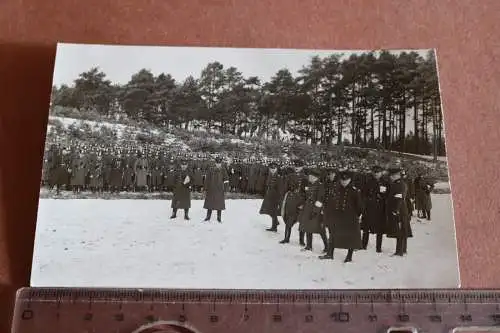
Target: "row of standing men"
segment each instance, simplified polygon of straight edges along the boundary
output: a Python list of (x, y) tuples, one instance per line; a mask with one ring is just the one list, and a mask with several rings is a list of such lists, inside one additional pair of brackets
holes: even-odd
[[(86, 190), (90, 190), (94, 192), (147, 191), (163, 191), (172, 192), (176, 186), (175, 172), (178, 168), (174, 160), (159, 157), (149, 158), (139, 153), (117, 159), (91, 154), (90, 155), (69, 153), (55, 147), (47, 152), (43, 170), (42, 185), (54, 189), (59, 193), (61, 189), (73, 190), (74, 193)], [(263, 196), (266, 191), (266, 182), (270, 172), (268, 166), (262, 161), (253, 161), (235, 160), (226, 167), (228, 182), (227, 187), (229, 191)], [(430, 205), (430, 197), (420, 176), (412, 180), (407, 179), (410, 197), (415, 199), (416, 209), (425, 217), (430, 210), (426, 208)], [(191, 177), (190, 187), (193, 191), (202, 192), (204, 186), (206, 175), (211, 168), (211, 160), (191, 160), (188, 167)], [(353, 171), (353, 182), (359, 188), (363, 188), (366, 180), (370, 175), (370, 170), (366, 169)], [(280, 163), (278, 167), (278, 173), (284, 182), (289, 174), (294, 172), (293, 166), (287, 163)], [(336, 165), (319, 164), (322, 173), (321, 181), (326, 181), (328, 170), (332, 170)]]
[[(173, 159), (161, 158), (157, 156), (147, 157), (139, 153), (135, 155), (117, 157), (87, 155), (83, 153), (74, 154), (70, 153), (63, 153), (59, 148), (47, 151), (43, 169), (42, 185), (54, 189), (59, 193), (62, 190), (71, 190), (77, 192), (88, 190), (95, 192), (115, 192), (128, 191), (171, 192), (175, 186), (175, 179), (174, 174), (179, 164)], [(263, 161), (246, 162), (242, 160), (235, 160), (226, 167), (228, 174), (228, 187), (231, 192), (235, 192), (259, 195), (263, 195), (265, 191), (265, 182), (269, 170)], [(211, 167), (212, 161), (205, 159), (191, 160), (188, 167), (192, 175), (192, 189), (201, 192), (206, 174)]]

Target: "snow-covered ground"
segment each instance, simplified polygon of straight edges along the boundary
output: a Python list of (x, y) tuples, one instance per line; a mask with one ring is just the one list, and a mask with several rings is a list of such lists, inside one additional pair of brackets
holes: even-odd
[(270, 224), (269, 217), (257, 215), (262, 200), (226, 200), (227, 209), (223, 214), (223, 223), (203, 223), (203, 201), (192, 201), (191, 221), (170, 220), (170, 201), (152, 200), (66, 200), (41, 199), (40, 203), (31, 284), (35, 286), (206, 288), (293, 288), (308, 289), (331, 288), (436, 288), (455, 287), (459, 284), (455, 236), (450, 194), (434, 194), (433, 199), (433, 218), (431, 222), (412, 221), (414, 237), (408, 240), (408, 257), (391, 257), (395, 246), (395, 239), (385, 239), (381, 255), (374, 251), (374, 238), (370, 239), (369, 251), (356, 251), (352, 264), (344, 264), (345, 250), (335, 250), (335, 260), (322, 261), (317, 258), (323, 247), (319, 236), (314, 235), (314, 252), (302, 252), (298, 242), (298, 233), (295, 227), (291, 243), (286, 245), (277, 244), (283, 238), (283, 223), (277, 234), (264, 231)]

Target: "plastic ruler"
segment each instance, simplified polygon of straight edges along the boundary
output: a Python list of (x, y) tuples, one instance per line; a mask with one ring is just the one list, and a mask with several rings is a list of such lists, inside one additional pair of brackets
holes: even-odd
[(154, 332), (207, 333), (267, 333), (282, 333), (393, 332), (500, 332), (500, 291), (494, 290), (316, 290), (184, 290), (143, 289), (24, 288), (17, 293), (12, 333), (87, 333), (92, 332), (115, 333), (150, 333)]

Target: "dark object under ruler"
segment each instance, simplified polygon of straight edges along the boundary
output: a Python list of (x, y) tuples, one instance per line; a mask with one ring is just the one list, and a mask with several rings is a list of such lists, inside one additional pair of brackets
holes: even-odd
[(18, 291), (12, 333), (82, 333), (86, 332), (125, 333), (179, 332), (184, 333), (243, 333), (346, 332), (366, 333), (373, 332), (474, 332), (483, 331), (500, 332), (500, 291), (492, 290), (313, 290), (306, 291), (286, 290), (171, 290), (149, 289), (85, 289), (63, 288), (26, 288)]

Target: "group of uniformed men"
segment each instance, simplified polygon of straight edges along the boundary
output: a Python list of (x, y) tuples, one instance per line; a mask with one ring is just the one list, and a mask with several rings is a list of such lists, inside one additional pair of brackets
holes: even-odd
[[(55, 190), (59, 193), (62, 190), (71, 190), (76, 193), (87, 190), (94, 192), (119, 192), (123, 191), (146, 192), (172, 192), (175, 185), (174, 173), (179, 167), (179, 159), (190, 159), (188, 168), (192, 174), (192, 190), (198, 192), (202, 191), (204, 180), (213, 160), (212, 156), (205, 154), (194, 154), (190, 156), (172, 156), (164, 151), (121, 150), (101, 148), (83, 149), (77, 146), (62, 146), (53, 144), (46, 150), (44, 162), (42, 185)], [(265, 160), (259, 159), (247, 159), (236, 157), (226, 166), (229, 179), (228, 187), (231, 192), (236, 192), (257, 195), (263, 195), (265, 191), (265, 183), (268, 171)]]
[(333, 259), (334, 249), (348, 249), (344, 262), (351, 262), (354, 251), (367, 249), (370, 234), (376, 234), (376, 252), (382, 252), (383, 237), (396, 238), (395, 256), (404, 256), (407, 252), (407, 238), (413, 237), (410, 222), (415, 207), (419, 216), (430, 220), (431, 200), (430, 195), (434, 185), (419, 174), (413, 182), (408, 179), (405, 172), (400, 166), (394, 165), (385, 169), (378, 165), (373, 166), (370, 174), (365, 176), (344, 167), (327, 169), (324, 177), (325, 172), (316, 168), (305, 171), (302, 161), (295, 161), (295, 171), (283, 178), (278, 171), (278, 165), (273, 163), (268, 166), (270, 171), (266, 185), (267, 191), (259, 213), (271, 216), (272, 224), (268, 231), (276, 232), (279, 225), (278, 216), (282, 217), (285, 226), (284, 239), (279, 243), (284, 244), (289, 243), (293, 225), (299, 222), (299, 243), (307, 250), (312, 250), (313, 234), (319, 234), (323, 242), (324, 254), (319, 259)]
[(411, 181), (399, 165), (385, 169), (378, 165), (373, 166), (369, 172), (346, 166), (321, 163), (317, 166), (305, 166), (304, 162), (296, 160), (291, 163), (234, 161), (229, 165), (224, 165), (222, 158), (217, 157), (213, 165), (211, 160), (203, 159), (195, 161), (182, 159), (176, 163), (159, 155), (146, 157), (140, 152), (115, 157), (105, 154), (85, 154), (52, 146), (46, 153), (43, 183), (59, 192), (62, 187), (70, 188), (75, 192), (90, 189), (94, 191), (153, 190), (164, 190), (173, 192), (171, 218), (176, 218), (179, 209), (184, 210), (184, 219), (189, 220), (192, 191), (205, 192), (204, 208), (208, 211), (204, 221), (210, 221), (213, 210), (217, 211), (217, 222), (222, 222), (222, 212), (225, 208), (225, 192), (229, 191), (256, 194), (261, 194), (264, 199), (259, 213), (271, 216), (272, 225), (267, 231), (276, 232), (279, 224), (278, 217), (282, 218), (285, 225), (283, 244), (289, 243), (293, 226), (299, 222), (299, 243), (307, 250), (312, 250), (313, 234), (319, 234), (324, 244), (324, 253), (320, 259), (333, 259), (334, 249), (347, 249), (346, 263), (351, 261), (354, 251), (367, 248), (370, 234), (376, 234), (376, 251), (381, 252), (383, 237), (396, 238), (395, 255), (402, 256), (407, 253), (407, 238), (412, 237), (410, 220), (415, 208), (419, 217), (430, 219), (432, 206), (430, 194), (434, 185), (420, 175)]
[[(305, 169), (302, 161), (298, 160), (293, 163), (295, 168), (291, 173), (280, 173), (278, 164), (273, 162), (268, 165), (269, 171), (266, 181), (264, 198), (259, 213), (271, 216), (272, 224), (268, 231), (277, 232), (279, 224), (278, 217), (282, 217), (285, 226), (284, 239), (279, 243), (284, 244), (289, 243), (293, 226), (299, 222), (299, 243), (303, 246), (305, 251), (312, 250), (314, 234), (319, 234), (323, 242), (323, 254), (319, 259), (333, 259), (334, 249), (348, 249), (344, 262), (351, 262), (355, 250), (367, 249), (370, 234), (376, 234), (376, 252), (382, 252), (383, 236), (396, 239), (395, 256), (404, 256), (407, 252), (407, 239), (413, 236), (410, 223), (415, 203), (420, 217), (430, 218), (432, 184), (419, 176), (412, 183), (405, 176), (405, 172), (398, 166), (392, 166), (385, 169), (377, 165), (372, 168), (370, 176), (362, 177), (346, 167), (324, 169), (314, 168)], [(208, 210), (204, 221), (210, 221), (213, 209), (217, 211), (217, 221), (221, 222), (221, 214), (225, 208), (225, 194), (229, 181), (229, 175), (220, 158), (216, 158), (215, 165), (208, 170), (204, 184), (205, 197), (204, 208)], [(192, 175), (188, 168), (188, 162), (184, 159), (175, 173), (175, 184), (172, 202), (172, 219), (176, 218), (178, 209), (184, 209), (184, 219), (189, 220), (189, 209), (191, 205), (190, 189), (192, 180)]]

